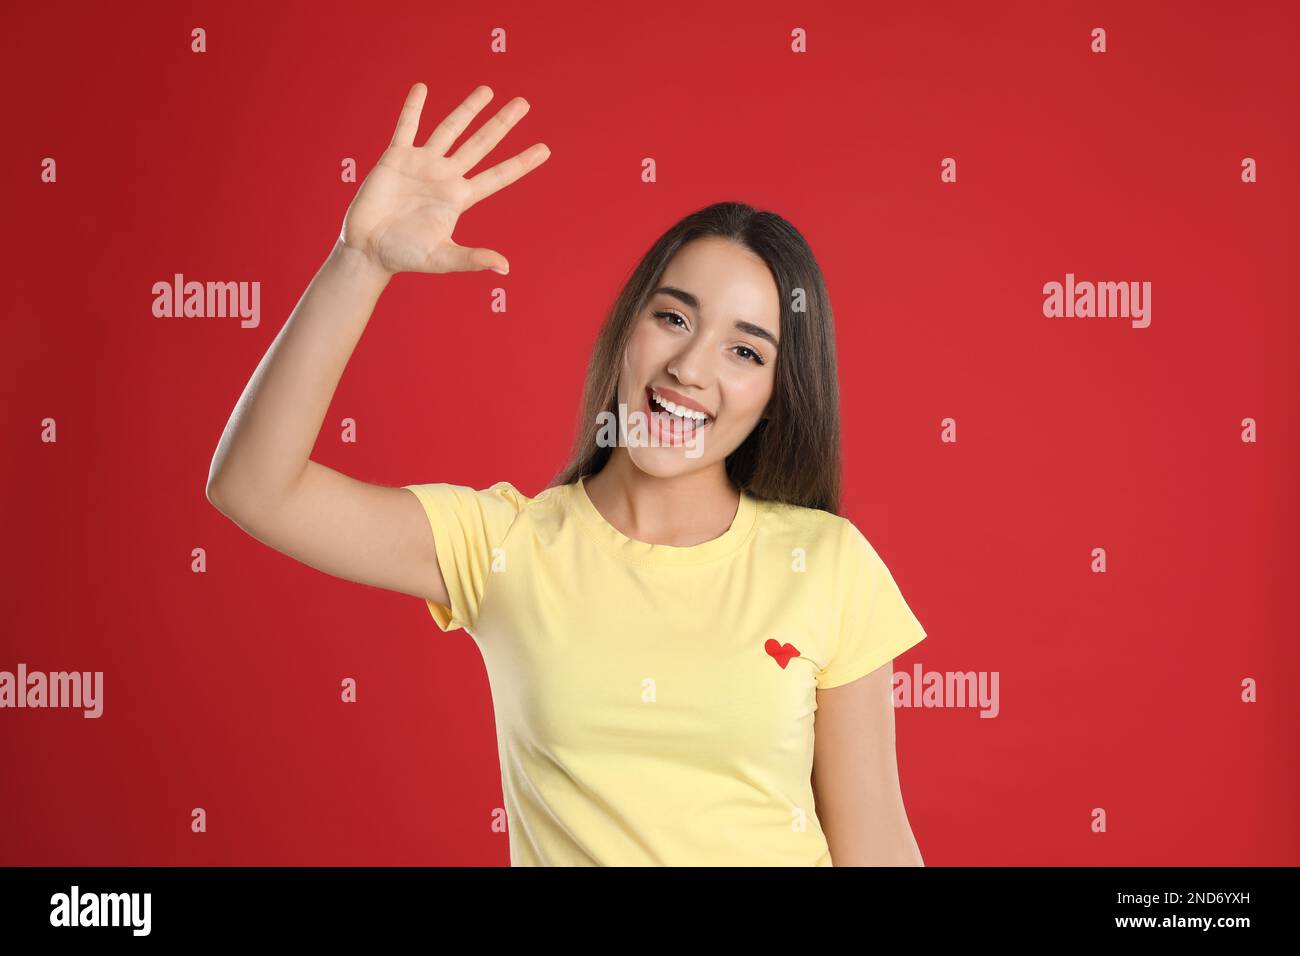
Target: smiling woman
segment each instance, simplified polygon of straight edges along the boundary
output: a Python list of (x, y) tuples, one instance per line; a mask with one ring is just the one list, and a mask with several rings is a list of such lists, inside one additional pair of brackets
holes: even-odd
[[(254, 373), (221, 436), (207, 488), (209, 500), (258, 540), (329, 574), (421, 597), (440, 630), (466, 629), (483, 653), (493, 697), (511, 863), (523, 865), (828, 865), (837, 863), (920, 863), (898, 788), (889, 687), (890, 661), (926, 636), (877, 552), (839, 511), (841, 454), (833, 319), (821, 272), (803, 236), (777, 214), (726, 201), (687, 215), (654, 242), (623, 289), (595, 340), (571, 459), (547, 487), (531, 497), (507, 480), (480, 489), (445, 482), (386, 487), (355, 480), (308, 458), (344, 366), (391, 275), (509, 269), (499, 252), (458, 246), (450, 236), (462, 212), (540, 166), (550, 153), (540, 143), (468, 179), (464, 177), (529, 110), (526, 100), (512, 100), (453, 152), (449, 149), (493, 94), (480, 86), (417, 147), (416, 134), (427, 90), (417, 83), (406, 98), (392, 141), (353, 199), (335, 247)], [(602, 418), (627, 408), (645, 414), (656, 442), (601, 441)]]
[[(890, 662), (927, 636), (873, 546), (838, 510), (840, 451), (832, 318), (822, 278), (807, 245), (784, 219), (737, 203), (722, 203), (689, 215), (660, 238), (635, 271), (596, 339), (572, 461), (540, 494), (530, 498), (508, 481), (480, 491), (452, 484), (413, 485), (439, 546), (448, 599), (427, 602), (440, 629), (466, 628), (481, 649), (491, 677), (514, 864), (918, 865), (922, 863), (903, 805), (895, 760)], [(628, 408), (655, 420), (646, 443), (634, 427), (610, 443), (598, 425)]]

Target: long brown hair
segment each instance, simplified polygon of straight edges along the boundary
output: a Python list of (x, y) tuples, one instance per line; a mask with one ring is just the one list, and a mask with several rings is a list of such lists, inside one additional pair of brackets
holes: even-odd
[[(600, 472), (614, 449), (597, 443), (602, 410), (617, 418), (617, 382), (621, 360), (635, 321), (676, 251), (696, 238), (715, 236), (736, 242), (765, 261), (779, 289), (780, 333), (773, 394), (764, 417), (724, 463), (732, 484), (757, 498), (839, 513), (841, 472), (838, 384), (832, 310), (820, 269), (804, 237), (782, 216), (737, 202), (720, 202), (691, 213), (667, 230), (643, 257), (618, 296), (599, 333), (588, 366), (573, 450), (569, 462), (550, 483), (561, 486)], [(801, 290), (800, 311), (796, 311), (796, 290)]]

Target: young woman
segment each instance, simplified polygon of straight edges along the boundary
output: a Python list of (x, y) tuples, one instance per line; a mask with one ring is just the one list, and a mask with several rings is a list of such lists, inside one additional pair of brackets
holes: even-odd
[(258, 540), (332, 575), (422, 597), (441, 630), (466, 629), (482, 651), (493, 697), (513, 865), (922, 865), (900, 795), (895, 752), (890, 662), (926, 636), (872, 545), (838, 510), (840, 457), (837, 377), (831, 309), (819, 268), (802, 236), (783, 218), (733, 202), (711, 206), (685, 218), (654, 243), (620, 294), (594, 346), (572, 460), (550, 485), (531, 498), (505, 480), (484, 489), (441, 483), (385, 487), (359, 482), (308, 458), (337, 383), (386, 283), (395, 272), (509, 271), (499, 252), (460, 247), (450, 238), (460, 213), (544, 163), (550, 152), (540, 143), (468, 179), (466, 175), (529, 109), (521, 97), (511, 101), (449, 156), (449, 147), (493, 95), (481, 85), (418, 146), (414, 142), (427, 89), (416, 83), (405, 101), (392, 142), (356, 193), (334, 248), (252, 376), (220, 440), (207, 486), (208, 500)]

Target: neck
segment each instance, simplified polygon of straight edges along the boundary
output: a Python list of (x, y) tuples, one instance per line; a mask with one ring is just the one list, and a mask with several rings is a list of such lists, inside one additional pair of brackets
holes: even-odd
[(728, 477), (723, 462), (696, 471), (667, 477), (652, 476), (637, 467), (620, 445), (599, 473), (586, 479), (583, 483), (591, 502), (609, 523), (627, 537), (648, 543), (680, 547), (690, 547), (719, 537), (727, 531), (735, 519), (741, 496)]

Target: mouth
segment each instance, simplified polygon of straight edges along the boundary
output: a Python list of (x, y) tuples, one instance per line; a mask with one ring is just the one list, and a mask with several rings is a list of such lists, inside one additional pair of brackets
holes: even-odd
[(714, 419), (705, 413), (686, 408), (659, 397), (654, 391), (652, 386), (647, 386), (644, 393), (643, 411), (651, 424), (651, 433), (666, 444), (677, 444), (689, 440), (712, 424)]

